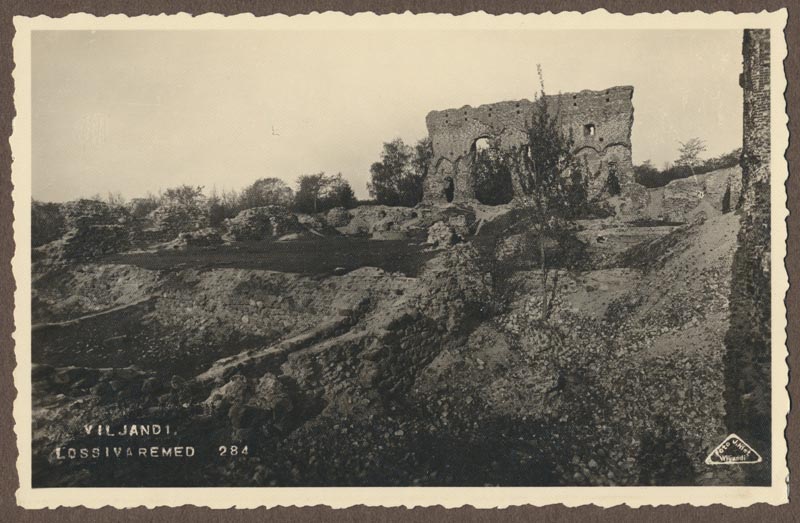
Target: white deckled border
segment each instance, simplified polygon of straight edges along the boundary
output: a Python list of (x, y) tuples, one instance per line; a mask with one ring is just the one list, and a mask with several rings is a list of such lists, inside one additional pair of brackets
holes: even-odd
[[(758, 503), (780, 504), (788, 502), (787, 448), (784, 433), (789, 410), (785, 296), (788, 289), (788, 276), (785, 268), (788, 166), (784, 156), (788, 145), (788, 119), (784, 94), (787, 83), (783, 65), (787, 50), (784, 32), (788, 14), (785, 8), (775, 12), (743, 13), (718, 12), (613, 14), (606, 11), (492, 15), (478, 12), (457, 16), (446, 14), (345, 14), (337, 12), (314, 13), (306, 15), (257, 17), (247, 14), (226, 17), (218, 14), (137, 16), (113, 15), (102, 17), (78, 13), (60, 19), (15, 17), (14, 60), (15, 106), (17, 111), (11, 141), (13, 156), (14, 237), (17, 249), (11, 263), (16, 283), (14, 320), (17, 366), (13, 374), (17, 395), (14, 405), (15, 429), (19, 454), (17, 465), (21, 486), (17, 492), (17, 503), (26, 508), (55, 508), (60, 506), (111, 507), (121, 508), (193, 505), (215, 508), (242, 508), (326, 505), (337, 509), (357, 505), (384, 506), (427, 506), (497, 508), (526, 504), (538, 506), (561, 503), (569, 507), (592, 504), (602, 507), (688, 504), (703, 506), (719, 503), (736, 508)], [(31, 485), (31, 277), (30, 214), (31, 192), (31, 30), (369, 30), (480, 30), (484, 31), (523, 30), (740, 29), (748, 28), (771, 28), (771, 148), (772, 374), (772, 487), (432, 487), (376, 488), (85, 488), (33, 489)]]

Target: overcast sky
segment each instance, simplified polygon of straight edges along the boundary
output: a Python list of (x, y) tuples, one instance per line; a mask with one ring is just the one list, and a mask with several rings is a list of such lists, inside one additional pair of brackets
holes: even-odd
[(32, 33), (33, 198), (60, 201), (112, 191), (129, 198), (184, 183), (238, 190), (260, 177), (277, 176), (293, 186), (298, 175), (317, 172), (342, 173), (360, 197), (366, 197), (370, 164), (379, 158), (382, 143), (398, 136), (410, 144), (426, 135), (425, 116), (430, 110), (533, 97), (537, 87), (536, 64), (542, 63), (548, 93), (634, 85), (633, 162), (651, 159), (657, 166), (676, 157), (677, 142), (697, 135), (707, 141), (707, 157), (723, 153), (741, 145), (741, 31), (412, 31), (56, 31)]

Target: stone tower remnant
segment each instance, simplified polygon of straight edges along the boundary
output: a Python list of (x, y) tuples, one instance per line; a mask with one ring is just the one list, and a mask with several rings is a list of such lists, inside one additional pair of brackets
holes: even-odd
[(739, 79), (743, 94), (742, 192), (738, 205), (741, 218), (741, 228), (737, 237), (737, 249), (734, 255), (730, 299), (730, 326), (725, 338), (725, 381), (726, 423), (728, 430), (746, 438), (751, 447), (763, 449), (764, 467), (746, 471), (753, 482), (770, 484), (771, 440), (771, 319), (770, 192), (771, 121), (770, 114), (771, 93), (770, 80), (770, 29), (745, 29), (743, 36), (743, 71)]
[[(433, 145), (432, 167), (424, 185), (424, 200), (430, 203), (473, 200), (475, 196), (475, 184), (471, 168), (476, 150), (476, 142), (484, 138), (497, 142), (503, 151), (527, 142), (526, 129), (532, 118), (536, 102), (524, 99), (517, 101), (507, 101), (475, 107), (465, 106), (461, 108), (430, 112), (426, 118), (428, 133)], [(586, 160), (589, 170), (589, 195), (595, 196), (604, 192), (610, 171), (618, 178), (623, 196), (634, 183), (631, 149), (631, 132), (633, 121), (632, 86), (620, 86), (598, 91), (585, 90), (580, 92), (546, 96), (549, 110), (558, 112), (564, 133), (572, 132), (574, 151), (581, 161)], [(515, 196), (520, 196), (519, 189), (515, 187)]]

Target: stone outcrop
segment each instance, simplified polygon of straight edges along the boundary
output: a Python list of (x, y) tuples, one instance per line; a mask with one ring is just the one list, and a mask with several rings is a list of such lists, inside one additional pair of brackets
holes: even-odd
[(343, 227), (347, 225), (350, 221), (352, 217), (348, 210), (342, 207), (336, 207), (329, 210), (326, 216), (326, 220), (328, 225), (332, 227)]
[(60, 213), (63, 218), (63, 226), (66, 230), (62, 237), (39, 248), (37, 252), (44, 255), (51, 260), (90, 260), (104, 255), (116, 253), (127, 249), (130, 245), (130, 216), (124, 208), (109, 205), (102, 201), (81, 199), (61, 204)]
[[(522, 145), (527, 141), (526, 122), (530, 122), (537, 101), (521, 100), (484, 105), (474, 108), (469, 106), (428, 113), (426, 121), (434, 152), (431, 172), (425, 181), (424, 198), (426, 202), (465, 201), (475, 199), (474, 183), (470, 167), (476, 151), (476, 142), (483, 138), (497, 140), (502, 150)], [(547, 97), (548, 109), (558, 113), (563, 131), (573, 136), (575, 153), (584, 161), (592, 174), (589, 183), (590, 196), (596, 196), (604, 191), (610, 172), (619, 180), (623, 194), (638, 187), (634, 182), (631, 154), (631, 131), (633, 120), (633, 108), (632, 103), (633, 87), (621, 86), (599, 91), (584, 91)], [(519, 197), (519, 189), (515, 187), (515, 195)]]
[(242, 210), (236, 217), (226, 220), (225, 224), (227, 229), (226, 239), (237, 241), (248, 240), (259, 240), (271, 237), (280, 237), (291, 233), (300, 232), (304, 230), (296, 216), (283, 206), (266, 206)]
[(209, 224), (207, 212), (198, 205), (190, 205), (174, 203), (169, 203), (158, 207), (147, 216), (152, 225), (152, 230), (168, 237), (173, 237), (179, 233), (192, 231), (208, 227)]
[(90, 260), (105, 255), (117, 253), (126, 250), (130, 245), (128, 228), (123, 225), (90, 225), (82, 227), (70, 229), (63, 237), (40, 248), (51, 259), (70, 260), (74, 261), (83, 260)]
[(116, 206), (112, 206), (104, 202), (96, 200), (80, 199), (62, 204), (61, 208), (64, 218), (64, 224), (67, 229), (76, 229), (85, 228), (94, 225), (113, 225), (126, 223), (129, 219), (129, 215), (126, 209)]
[(349, 235), (371, 235), (392, 232), (404, 233), (418, 225), (414, 221), (420, 214), (413, 208), (378, 205), (374, 206), (363, 206), (347, 211), (350, 218), (344, 226), (335, 226), (341, 233)]

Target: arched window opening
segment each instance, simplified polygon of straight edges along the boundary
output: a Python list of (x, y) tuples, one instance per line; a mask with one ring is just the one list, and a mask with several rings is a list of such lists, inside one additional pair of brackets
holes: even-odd
[(454, 197), (454, 182), (452, 177), (446, 176), (444, 179), (444, 186), (443, 191), (445, 198), (448, 203), (452, 202)]
[(473, 148), (475, 152), (479, 153), (488, 149), (493, 146), (492, 145), (488, 137), (481, 137), (476, 140), (473, 145)]

